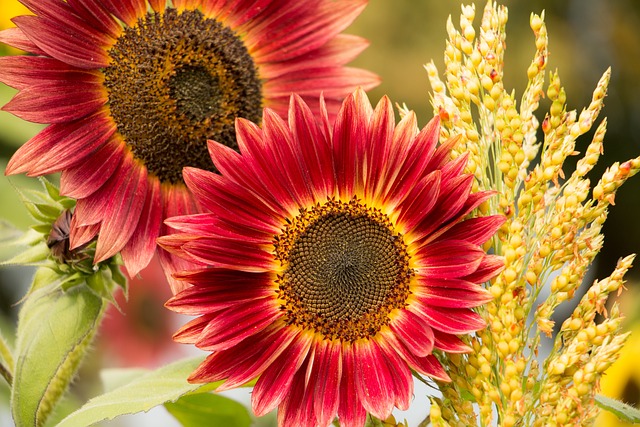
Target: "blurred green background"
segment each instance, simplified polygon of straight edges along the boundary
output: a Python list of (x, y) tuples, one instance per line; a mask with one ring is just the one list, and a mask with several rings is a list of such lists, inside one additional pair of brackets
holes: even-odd
[[(529, 13), (545, 10), (550, 52), (548, 70), (558, 69), (567, 94), (569, 108), (580, 110), (588, 105), (595, 85), (606, 68), (612, 66), (612, 78), (603, 113), (608, 119), (608, 131), (605, 140), (605, 154), (589, 177), (595, 182), (610, 163), (640, 156), (640, 2), (636, 0), (533, 0), (529, 1), (502, 1), (509, 9), (505, 74), (504, 80), (507, 90), (516, 89), (516, 99), (520, 98), (527, 82), (526, 70), (535, 51), (533, 35), (529, 27)], [(459, 23), (460, 1), (394, 0), (370, 0), (369, 6), (347, 32), (360, 35), (370, 40), (370, 46), (352, 65), (372, 70), (382, 76), (382, 84), (369, 93), (373, 103), (386, 93), (394, 102), (405, 103), (418, 114), (421, 126), (425, 124), (432, 116), (429, 101), (429, 83), (422, 65), (433, 59), (440, 72), (444, 69), (443, 58), (446, 36), (445, 21), (450, 14), (455, 25)], [(640, 177), (634, 177), (620, 189), (604, 229), (605, 237), (604, 248), (592, 270), (594, 278), (603, 278), (612, 271), (618, 258), (631, 253), (640, 253)], [(0, 169), (4, 170), (7, 161), (18, 147), (41, 129), (40, 125), (28, 124), (0, 110)], [(30, 224), (29, 217), (19, 201), (14, 187), (35, 186), (36, 180), (18, 176), (7, 178), (3, 174), (0, 178), (0, 217), (26, 229)], [(16, 284), (29, 278), (26, 270), (5, 269), (0, 271), (0, 329), (16, 312), (15, 304), (25, 290)], [(8, 18), (15, 15), (16, 0), (0, 0), (0, 26), (8, 25)], [(0, 105), (4, 105), (16, 92), (0, 83)], [(640, 279), (640, 267), (628, 273), (629, 288)], [(476, 2), (476, 26), (480, 20), (485, 2)], [(584, 151), (590, 139), (590, 134), (579, 141), (577, 150)], [(541, 120), (549, 104), (544, 99), (538, 115)], [(638, 304), (631, 304), (631, 311), (637, 311)]]

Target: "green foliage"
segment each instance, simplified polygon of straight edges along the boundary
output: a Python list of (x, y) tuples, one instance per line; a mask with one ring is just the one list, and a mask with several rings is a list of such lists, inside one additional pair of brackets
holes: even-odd
[(618, 417), (621, 420), (629, 423), (640, 424), (640, 410), (617, 400), (601, 395), (596, 395), (596, 403), (599, 407), (612, 413)]
[(220, 395), (208, 393), (197, 393), (183, 396), (174, 403), (166, 403), (165, 408), (185, 427), (197, 427), (209, 425), (215, 425), (233, 427), (249, 427), (251, 423), (251, 418), (247, 409), (241, 404), (235, 401)]
[(178, 361), (154, 371), (139, 375), (135, 372), (129, 377), (130, 381), (90, 400), (78, 410), (69, 415), (59, 423), (57, 427), (85, 427), (103, 421), (112, 419), (122, 415), (147, 411), (156, 406), (179, 399), (184, 394), (198, 390), (203, 385), (188, 383), (186, 379), (190, 374), (202, 361), (202, 356)]
[(31, 294), (20, 311), (15, 354), (15, 370), (11, 395), (11, 409), (17, 427), (43, 425), (73, 377), (94, 335), (104, 312), (104, 302), (86, 287), (75, 287), (65, 293), (60, 287), (52, 291), (50, 287), (45, 286)]
[(57, 187), (45, 179), (40, 179), (41, 190), (24, 190), (18, 194), (36, 223), (25, 233), (6, 223), (0, 223), (0, 243), (14, 250), (3, 253), (0, 266), (12, 264), (37, 266), (31, 288), (23, 300), (24, 304), (19, 314), (15, 355), (3, 341), (0, 364), (4, 378), (11, 384), (11, 410), (17, 426), (43, 426), (64, 394), (85, 355), (98, 328), (107, 302), (115, 302), (113, 295), (118, 286), (126, 291), (126, 280), (121, 271), (119, 256), (94, 265), (95, 240), (73, 250), (69, 249), (69, 226), (75, 201), (60, 195)]

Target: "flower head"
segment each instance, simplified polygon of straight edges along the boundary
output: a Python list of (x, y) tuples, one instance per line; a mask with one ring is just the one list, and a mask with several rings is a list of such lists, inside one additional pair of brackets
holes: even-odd
[(72, 246), (78, 246), (99, 234), (95, 262), (100, 261), (120, 252), (131, 276), (148, 264), (155, 250), (155, 240), (162, 230), (162, 218), (199, 210), (183, 183), (182, 168), (190, 166), (214, 170), (208, 158), (206, 140), (212, 139), (237, 149), (233, 120), (238, 116), (258, 122), (264, 105), (286, 115), (289, 94), (294, 91), (311, 100), (325, 93), (330, 116), (336, 112), (341, 99), (357, 86), (368, 88), (376, 85), (379, 79), (369, 72), (343, 66), (366, 47), (366, 41), (358, 37), (339, 34), (363, 10), (366, 0), (301, 2), (295, 1), (200, 1), (174, 0), (170, 8), (165, 1), (121, 0), (87, 1), (21, 0), (36, 15), (13, 18), (17, 27), (0, 32), (0, 41), (30, 52), (31, 56), (1, 58), (0, 81), (20, 90), (4, 109), (24, 119), (50, 125), (18, 150), (8, 165), (6, 174), (41, 175), (61, 171), (61, 193), (78, 200), (71, 232)]
[(189, 379), (196, 382), (227, 380), (219, 389), (228, 389), (259, 377), (252, 395), (253, 410), (260, 416), (278, 406), (280, 425), (329, 425), (337, 413), (342, 426), (362, 426), (367, 412), (384, 420), (395, 407), (407, 409), (413, 392), (412, 370), (446, 382), (448, 378), (432, 351), (465, 352), (469, 349), (458, 336), (483, 328), (484, 321), (471, 309), (492, 298), (480, 284), (499, 272), (503, 259), (485, 253), (481, 247), (503, 222), (503, 216), (469, 217), (493, 192), (470, 192), (473, 176), (463, 173), (467, 156), (449, 159), (453, 139), (438, 146), (439, 122), (435, 118), (419, 133), (413, 113), (396, 125), (390, 101), (384, 97), (374, 110), (362, 90), (347, 97), (332, 127), (323, 103), (317, 120), (301, 97), (292, 96), (287, 123), (270, 109), (264, 109), (262, 129), (246, 120), (236, 122), (240, 154), (220, 143), (210, 142), (211, 157), (221, 175), (194, 168), (185, 169), (185, 182), (206, 212), (167, 220), (179, 233), (160, 238), (160, 244), (170, 251), (207, 267), (181, 273), (176, 277), (190, 285), (166, 304), (175, 311), (200, 316), (183, 327), (174, 338), (213, 352)]

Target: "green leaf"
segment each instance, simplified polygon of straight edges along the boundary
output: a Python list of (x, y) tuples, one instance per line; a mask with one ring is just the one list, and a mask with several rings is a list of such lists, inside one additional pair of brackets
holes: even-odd
[(620, 420), (632, 423), (640, 423), (640, 410), (634, 407), (617, 400), (598, 394), (595, 397), (595, 402), (599, 407), (612, 413), (617, 416)]
[(102, 300), (84, 286), (78, 286), (67, 292), (57, 289), (51, 292), (51, 287), (46, 286), (30, 294), (20, 312), (17, 332), (15, 372), (11, 397), (11, 409), (17, 427), (27, 426), (31, 427), (43, 425), (62, 396), (75, 373), (97, 329), (104, 310)]
[(108, 392), (91, 399), (79, 409), (65, 418), (57, 427), (85, 427), (103, 421), (112, 419), (121, 415), (145, 412), (156, 406), (176, 400), (185, 394), (199, 389), (202, 385), (188, 383), (186, 379), (196, 368), (203, 361), (203, 357), (197, 357), (178, 361), (154, 371), (150, 372)]
[(149, 373), (149, 369), (139, 368), (111, 368), (107, 369), (103, 369), (100, 373), (100, 377), (102, 384), (104, 393), (109, 392), (115, 389), (133, 381)]
[(187, 395), (182, 397), (174, 403), (166, 403), (164, 407), (185, 427), (199, 427), (209, 425), (233, 427), (249, 427), (251, 423), (251, 418), (246, 407), (236, 401), (220, 395), (208, 393), (200, 393)]

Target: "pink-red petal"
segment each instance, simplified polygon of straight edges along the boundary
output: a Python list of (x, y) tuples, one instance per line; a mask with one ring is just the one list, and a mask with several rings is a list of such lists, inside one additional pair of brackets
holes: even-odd
[(260, 286), (250, 282), (238, 283), (237, 287), (222, 286), (212, 287), (214, 286), (204, 287), (200, 284), (192, 286), (181, 291), (166, 303), (166, 307), (185, 315), (195, 315), (216, 312), (233, 307), (239, 304), (251, 305), (252, 301), (257, 300), (261, 300), (275, 294), (274, 290), (266, 286)]
[[(250, 357), (235, 364), (227, 378), (224, 384), (218, 387), (217, 391), (221, 391), (231, 389), (243, 384), (257, 377), (263, 373), (265, 369), (273, 363), (283, 351), (285, 351), (300, 334), (299, 330), (288, 329), (280, 325), (275, 325), (273, 329), (277, 332), (273, 335), (265, 335), (264, 340), (249, 338), (243, 342), (244, 346), (239, 346), (228, 351), (233, 355), (237, 355), (236, 351), (245, 351), (251, 353)], [(256, 353), (256, 348), (263, 350)]]
[(454, 335), (448, 334), (434, 329), (435, 347), (443, 351), (450, 353), (470, 353), (473, 349), (462, 341), (461, 339)]
[(229, 349), (241, 341), (248, 339), (268, 326), (276, 321), (282, 314), (274, 302), (272, 298), (260, 298), (262, 299), (249, 300), (240, 304), (235, 304), (225, 309), (212, 319), (201, 334), (197, 346), (204, 350), (211, 351), (220, 351)]
[(485, 255), (482, 261), (476, 270), (463, 278), (464, 280), (475, 283), (482, 283), (487, 281), (494, 277), (502, 271), (504, 267), (504, 259), (502, 256), (494, 255)]
[(107, 96), (100, 83), (75, 81), (74, 82), (56, 83), (44, 83), (23, 88), (11, 101), (4, 105), (3, 109), (25, 120), (37, 123), (64, 123), (80, 119), (96, 111), (107, 102)]
[(420, 265), (419, 270), (419, 274), (424, 277), (431, 278), (441, 278), (450, 279), (459, 278), (470, 274), (476, 271), (485, 255), (484, 251), (476, 245), (463, 241), (447, 240), (440, 242), (436, 242), (420, 248), (417, 254), (417, 258)]
[(20, 29), (15, 27), (11, 27), (0, 31), (0, 43), (4, 43), (6, 44), (27, 52), (38, 55), (46, 55), (46, 53), (36, 46)]
[(380, 419), (386, 419), (391, 412), (395, 401), (393, 386), (393, 376), (396, 373), (391, 372), (384, 358), (384, 354), (376, 342), (370, 340), (365, 342), (358, 341), (354, 343), (355, 375), (355, 379), (358, 395), (365, 409), (370, 413)]
[(317, 368), (315, 389), (313, 391), (314, 412), (318, 425), (324, 426), (331, 424), (337, 412), (339, 403), (339, 391), (342, 375), (342, 343), (338, 341), (332, 341), (324, 340), (316, 344), (316, 352), (314, 364)]
[[(123, 174), (126, 178), (115, 183), (115, 190), (109, 195), (102, 195), (113, 199), (106, 210), (102, 221), (95, 254), (95, 263), (100, 262), (109, 258), (123, 249), (135, 231), (140, 219), (146, 197), (148, 184), (146, 168), (132, 162), (129, 174), (126, 169), (122, 170)], [(130, 160), (125, 158), (125, 164)]]
[(103, 186), (121, 164), (124, 158), (124, 153), (122, 152), (123, 144), (112, 139), (94, 152), (90, 154), (80, 163), (63, 170), (61, 174), (60, 183), (60, 194), (77, 199), (82, 199), (88, 197)]
[(149, 264), (155, 253), (156, 244), (156, 240), (159, 234), (163, 215), (163, 210), (160, 187), (160, 182), (157, 178), (148, 176), (148, 185), (145, 200), (136, 229), (122, 250), (121, 253), (127, 271), (132, 278)]
[(478, 285), (471, 289), (432, 287), (426, 287), (421, 291), (421, 295), (417, 298), (419, 302), (426, 305), (449, 308), (470, 308), (477, 307), (492, 300), (493, 296), (485, 289)]
[(401, 310), (389, 325), (391, 329), (410, 351), (417, 356), (426, 356), (432, 352), (434, 344), (434, 332), (424, 318), (415, 314), (409, 310)]
[(95, 150), (99, 149), (115, 131), (115, 126), (102, 111), (96, 114), (75, 122), (50, 125), (19, 148), (8, 163), (5, 173), (8, 175), (27, 172), (31, 175), (56, 172), (68, 167), (73, 166), (87, 157)]
[(469, 309), (453, 308), (446, 308), (431, 306), (419, 305), (415, 305), (410, 308), (422, 315), (432, 328), (450, 334), (465, 334), (483, 329), (487, 323), (476, 313)]
[(351, 344), (345, 344), (343, 351), (343, 372), (340, 390), (338, 412), (339, 421), (341, 426), (348, 427), (360, 427), (364, 425), (366, 419), (367, 413), (362, 404), (357, 391), (356, 378), (357, 374), (356, 369), (356, 363), (354, 359), (354, 350)]
[(79, 26), (68, 26), (44, 17), (28, 16), (20, 16), (13, 19), (16, 24), (35, 45), (50, 56), (64, 62), (79, 68), (92, 69), (105, 68), (109, 63), (109, 58), (106, 49), (110, 42), (110, 38), (95, 31)]
[(491, 238), (506, 220), (506, 217), (499, 215), (490, 215), (492, 216), (478, 217), (469, 219), (456, 224), (439, 237), (440, 241), (448, 239), (455, 240), (463, 240), (473, 244), (480, 245), (484, 243)]
[(290, 392), (294, 376), (299, 370), (311, 347), (312, 340), (310, 334), (302, 334), (298, 336), (283, 352), (265, 371), (261, 376), (254, 387), (251, 398), (252, 407), (256, 416), (261, 416), (265, 415), (279, 405)]

